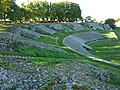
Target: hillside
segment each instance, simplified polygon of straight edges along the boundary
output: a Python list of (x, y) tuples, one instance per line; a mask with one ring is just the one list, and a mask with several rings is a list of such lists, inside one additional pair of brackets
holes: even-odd
[(119, 41), (120, 35), (120, 28), (117, 28), (113, 31), (108, 25), (95, 23), (80, 23), (82, 24), (74, 23), (44, 23), (42, 24), (0, 24), (0, 89), (3, 90), (9, 89), (10, 90), (119, 90), (120, 88), (120, 58), (119, 60), (120, 54), (120, 45), (119, 47), (120, 39)]

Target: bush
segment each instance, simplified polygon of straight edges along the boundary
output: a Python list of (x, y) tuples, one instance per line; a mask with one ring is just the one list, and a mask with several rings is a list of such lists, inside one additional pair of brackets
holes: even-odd
[(105, 20), (105, 24), (107, 24), (113, 29), (115, 29), (116, 25), (115, 24), (115, 20), (111, 18)]

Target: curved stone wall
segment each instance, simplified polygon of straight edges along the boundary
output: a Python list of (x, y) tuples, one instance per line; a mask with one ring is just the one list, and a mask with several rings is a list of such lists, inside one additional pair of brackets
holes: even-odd
[(80, 33), (71, 35), (64, 38), (63, 43), (65, 45), (72, 50), (82, 55), (89, 56), (93, 56), (93, 55), (89, 53), (86, 49), (90, 49), (90, 50), (93, 48), (85, 44), (85, 42), (89, 42), (97, 40), (102, 38), (100, 34), (96, 32), (83, 32), (85, 33)]

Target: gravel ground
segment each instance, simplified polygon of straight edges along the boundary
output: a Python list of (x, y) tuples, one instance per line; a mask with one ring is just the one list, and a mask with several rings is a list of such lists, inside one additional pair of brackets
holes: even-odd
[[(75, 87), (80, 88), (85, 87), (83, 88), (87, 88), (91, 90), (120, 90), (120, 87), (117, 87), (110, 85), (107, 83), (110, 79), (110, 74), (114, 74), (113, 73), (102, 69), (92, 65), (88, 64), (82, 64), (75, 61), (64, 61), (60, 63), (53, 66), (46, 66), (38, 65), (34, 65), (28, 61), (23, 59), (17, 58), (9, 58), (6, 60), (0, 60), (0, 90), (8, 90), (12, 89), (19, 90), (41, 90), (45, 88), (47, 88), (44, 90), (76, 90)], [(81, 89), (76, 89), (79, 90), (83, 90)]]

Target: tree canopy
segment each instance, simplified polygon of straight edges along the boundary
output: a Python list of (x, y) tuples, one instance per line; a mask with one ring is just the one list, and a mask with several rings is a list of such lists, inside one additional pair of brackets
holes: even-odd
[(113, 29), (115, 29), (116, 25), (115, 24), (115, 20), (111, 18), (109, 18), (105, 20), (105, 24), (107, 24)]
[(55, 3), (47, 2), (46, 0), (42, 1), (40, 0), (36, 0), (32, 2), (30, 2), (26, 5), (22, 4), (22, 7), (19, 7), (15, 2), (15, 0), (0, 0), (0, 19), (4, 19), (4, 20), (8, 19), (13, 22), (20, 22), (25, 21), (40, 22), (38, 21), (49, 22), (47, 21), (52, 22), (56, 21), (59, 22), (73, 22), (81, 19), (81, 10), (79, 4), (66, 1), (67, 2), (59, 2)]

